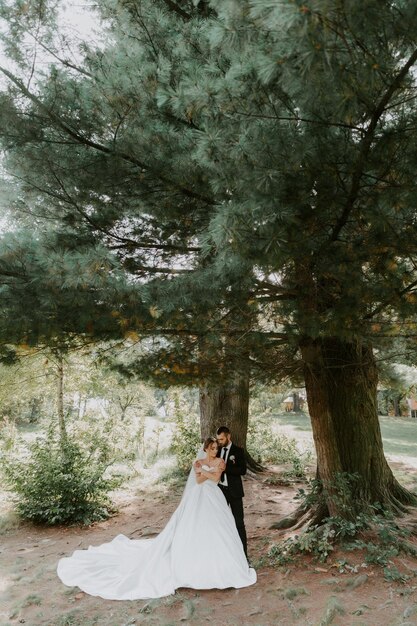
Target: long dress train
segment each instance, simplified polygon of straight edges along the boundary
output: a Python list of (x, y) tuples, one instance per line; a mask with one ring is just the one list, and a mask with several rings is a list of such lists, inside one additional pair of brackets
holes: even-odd
[(180, 504), (162, 532), (155, 539), (131, 540), (123, 535), (118, 535), (110, 542), (83, 550), (76, 550), (71, 557), (61, 559), (58, 564), (57, 574), (65, 585), (78, 587), (90, 595), (117, 600), (127, 600), (157, 598), (172, 594), (181, 586), (196, 589), (224, 588), (231, 587), (240, 588), (254, 584), (257, 578), (255, 570), (248, 565), (232, 514), (223, 495), (215, 482), (207, 480), (199, 485), (195, 483), (186, 490)]

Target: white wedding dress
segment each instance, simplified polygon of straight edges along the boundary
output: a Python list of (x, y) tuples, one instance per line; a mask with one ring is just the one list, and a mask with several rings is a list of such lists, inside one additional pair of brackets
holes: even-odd
[(71, 557), (61, 559), (58, 564), (57, 574), (65, 585), (78, 587), (90, 595), (116, 600), (130, 600), (162, 597), (174, 593), (180, 586), (196, 589), (226, 588), (230, 587), (239, 588), (254, 584), (257, 578), (255, 570), (248, 565), (232, 514), (222, 493), (215, 482), (209, 479), (198, 485), (192, 470), (181, 502), (162, 532), (155, 539), (131, 540), (120, 534), (110, 542), (84, 550), (76, 550)]

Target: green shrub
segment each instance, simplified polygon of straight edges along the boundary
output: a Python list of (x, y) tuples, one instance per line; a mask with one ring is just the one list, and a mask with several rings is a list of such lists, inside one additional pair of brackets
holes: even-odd
[(129, 417), (122, 421), (119, 417), (110, 417), (104, 418), (90, 415), (85, 418), (71, 421), (67, 427), (68, 432), (70, 437), (80, 443), (82, 449), (91, 449), (96, 448), (100, 450), (102, 458), (111, 458), (113, 462), (124, 463), (128, 463), (132, 461), (136, 458), (140, 442), (137, 436), (136, 424)]
[(0, 421), (0, 451), (6, 453), (12, 450), (16, 443), (17, 437), (17, 429), (15, 423), (9, 419), (5, 418)]
[(176, 457), (179, 469), (184, 472), (189, 471), (192, 463), (196, 456), (197, 451), (201, 442), (200, 427), (196, 416), (188, 414), (181, 405), (177, 395), (174, 400), (175, 404), (174, 415), (174, 420), (175, 424), (171, 444), (171, 448)]
[(316, 479), (310, 481), (308, 490), (299, 489), (297, 498), (305, 510), (320, 504), (325, 494), (331, 492), (333, 501), (337, 504), (342, 516), (326, 517), (320, 525), (311, 525), (298, 534), (272, 546), (269, 553), (272, 564), (281, 565), (294, 561), (297, 555), (308, 552), (321, 562), (325, 562), (337, 544), (346, 551), (365, 550), (365, 562), (385, 566), (384, 573), (386, 579), (405, 580), (403, 573), (398, 577), (390, 559), (403, 553), (415, 556), (417, 552), (416, 548), (407, 541), (411, 531), (398, 526), (392, 513), (386, 510), (378, 503), (369, 506), (365, 512), (357, 512), (354, 505), (354, 493), (360, 478), (359, 474), (339, 473), (330, 485)]
[(106, 450), (95, 449), (87, 450), (74, 441), (69, 439), (60, 443), (53, 434), (49, 433), (45, 439), (37, 439), (29, 448), (25, 457), (15, 455), (4, 459), (3, 468), (6, 484), (16, 497), (16, 508), (19, 515), (24, 519), (49, 525), (62, 524), (87, 524), (107, 518), (113, 510), (108, 494), (119, 482), (115, 477), (109, 478), (103, 477), (110, 463)]
[(299, 449), (296, 440), (276, 433), (273, 430), (270, 418), (257, 418), (250, 421), (248, 429), (247, 445), (248, 451), (252, 457), (261, 463), (270, 464), (275, 464), (292, 463), (292, 470), (289, 472), (292, 477), (305, 478), (305, 468), (311, 459), (311, 452), (309, 451), (302, 453)]

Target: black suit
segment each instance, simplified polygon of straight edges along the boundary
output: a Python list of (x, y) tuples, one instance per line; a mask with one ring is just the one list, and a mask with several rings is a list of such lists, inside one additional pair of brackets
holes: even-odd
[[(227, 488), (219, 483), (219, 486), (225, 496), (226, 500), (230, 507), (235, 520), (237, 529), (242, 542), (245, 553), (247, 556), (247, 542), (246, 531), (244, 521), (243, 501), (244, 493), (241, 476), (246, 474), (246, 462), (244, 449), (235, 445), (232, 443), (228, 456), (226, 464), (225, 474), (227, 479)], [(222, 447), (218, 452), (218, 456), (221, 457)], [(223, 473), (220, 479), (223, 480)]]

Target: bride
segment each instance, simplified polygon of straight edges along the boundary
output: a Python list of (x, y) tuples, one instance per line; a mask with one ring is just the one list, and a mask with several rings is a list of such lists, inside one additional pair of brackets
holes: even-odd
[(172, 594), (181, 586), (195, 589), (226, 588), (231, 587), (240, 588), (256, 583), (256, 571), (248, 565), (233, 516), (221, 491), (217, 486), (224, 468), (224, 461), (217, 457), (217, 443), (215, 438), (211, 437), (204, 442), (205, 457), (194, 462), (181, 502), (162, 532), (155, 539), (131, 540), (120, 534), (110, 542), (84, 550), (76, 550), (71, 557), (61, 559), (58, 564), (57, 574), (65, 585), (78, 587), (86, 593), (106, 599), (128, 600), (156, 598)]

